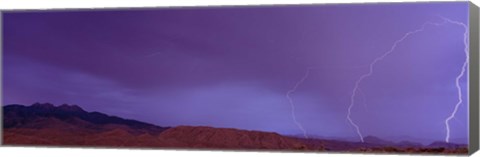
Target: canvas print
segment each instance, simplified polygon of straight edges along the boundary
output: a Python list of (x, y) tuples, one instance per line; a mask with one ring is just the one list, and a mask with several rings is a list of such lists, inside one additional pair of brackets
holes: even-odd
[(468, 2), (434, 2), (428, 3), (393, 3), (261, 6), (189, 7), (125, 9), (49, 10), (8, 11), (3, 13), (2, 85), (3, 145), (76, 147), (234, 150), (313, 152), (468, 154), (468, 146), (469, 6)]

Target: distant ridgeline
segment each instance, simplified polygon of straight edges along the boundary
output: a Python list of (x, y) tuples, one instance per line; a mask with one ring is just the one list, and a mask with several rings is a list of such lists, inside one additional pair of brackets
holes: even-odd
[[(75, 125), (101, 130), (103, 128), (97, 127), (93, 127), (91, 124), (96, 125), (104, 125), (109, 124), (124, 125), (136, 130), (142, 130), (151, 134), (156, 135), (169, 128), (167, 127), (160, 127), (150, 124), (134, 120), (125, 119), (96, 112), (87, 112), (85, 111), (77, 105), (69, 105), (65, 104), (58, 106), (48, 103), (36, 103), (30, 106), (16, 105), (8, 105), (3, 107), (4, 115), (4, 119), (3, 128), (34, 128), (38, 129), (44, 127), (48, 127), (48, 125), (44, 126), (36, 124), (42, 120), (52, 120), (54, 119), (68, 122)], [(139, 132), (131, 130), (134, 132)], [(91, 123), (89, 126), (88, 123)]]
[(97, 112), (87, 112), (78, 106), (65, 104), (58, 106), (48, 103), (36, 103), (30, 106), (16, 104), (3, 106), (3, 145), (44, 145), (67, 146), (91, 146), (124, 147), (152, 147), (159, 148), (163, 147), (178, 148), (232, 149), (239, 150), (253, 149), (311, 151), (332, 151), (337, 152), (341, 151), (374, 152), (419, 153), (468, 154), (467, 145), (439, 142), (435, 142), (427, 146), (409, 141), (404, 141), (396, 143), (371, 136), (367, 136), (364, 143), (338, 140), (331, 140), (310, 138), (308, 139), (281, 135), (275, 132), (253, 131), (230, 128), (216, 128), (208, 126), (190, 126), (162, 127), (134, 120), (126, 119)]
[(3, 125), (4, 129), (4, 144), (9, 145), (25, 145), (90, 146), (127, 147), (165, 147), (186, 148), (235, 149), (239, 150), (250, 149), (314, 150), (324, 150), (322, 146), (317, 145), (308, 147), (300, 140), (293, 138), (283, 136), (276, 133), (268, 132), (239, 130), (239, 129), (216, 128), (203, 126), (192, 126), (162, 127), (138, 121), (125, 119), (96, 112), (87, 112), (78, 106), (74, 105), (63, 105), (57, 106), (47, 103), (36, 103), (30, 106), (25, 106), (16, 104), (3, 106), (4, 116), (4, 121)]

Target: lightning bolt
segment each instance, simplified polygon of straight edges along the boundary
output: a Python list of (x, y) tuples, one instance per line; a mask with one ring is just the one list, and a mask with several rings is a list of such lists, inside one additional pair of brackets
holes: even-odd
[(455, 85), (457, 89), (458, 102), (455, 105), (454, 109), (449, 116), (445, 119), (446, 133), (445, 142), (449, 143), (450, 135), (450, 130), (449, 121), (453, 119), (458, 110), (459, 106), (463, 103), (462, 94), (462, 89), (460, 85), (460, 80), (465, 74), (467, 67), (469, 63), (469, 59), (468, 36), (468, 29), (467, 25), (461, 22), (455, 21), (442, 17), (446, 22), (460, 26), (462, 26), (465, 30), (463, 43), (464, 41), (464, 50), (465, 56), (466, 56), (464, 61), (460, 72), (457, 76), (455, 80)]
[(359, 91), (362, 97), (363, 101), (364, 108), (367, 109), (367, 101), (365, 93), (360, 89), (362, 88), (359, 88)]
[[(296, 92), (298, 87), (309, 77), (310, 73), (313, 70), (322, 69), (325, 67), (315, 67), (311, 66), (313, 67), (307, 67), (307, 69), (305, 73), (301, 79), (286, 93), (286, 97), (291, 107), (291, 115), (292, 119), (295, 124), (302, 132), (304, 137), (307, 138), (308, 138), (307, 132), (304, 128), (302, 124), (298, 122), (298, 121), (296, 118), (295, 109), (295, 105), (291, 96), (292, 94)], [(333, 67), (339, 69), (340, 68), (350, 69), (353, 68), (358, 68), (365, 67), (365, 65), (359, 65), (361, 66), (347, 67)], [(328, 67), (331, 68), (333, 68), (332, 67)]]
[[(350, 103), (347, 112), (347, 118), (350, 123), (355, 129), (355, 130), (361, 141), (362, 142), (364, 142), (363, 136), (360, 130), (360, 127), (352, 120), (351, 116), (352, 108), (354, 107), (355, 103), (355, 99), (356, 95), (359, 90), (359, 87), (362, 81), (367, 78), (374, 74), (374, 66), (392, 53), (397, 47), (397, 46), (409, 37), (420, 32), (424, 31), (425, 29), (428, 25), (437, 26), (443, 25), (447, 23), (452, 23), (461, 25), (465, 27), (466, 29), (466, 26), (462, 23), (455, 21), (450, 20), (442, 17), (443, 21), (444, 22), (438, 23), (436, 23), (428, 21), (422, 24), (420, 28), (417, 29), (406, 33), (399, 39), (395, 41), (389, 50), (384, 53), (380, 56), (374, 59), (369, 65), (369, 69), (368, 73), (366, 73), (360, 76), (358, 80), (356, 80), (350, 99)], [(454, 111), (453, 111), (451, 116), (446, 120), (447, 130), (447, 131), (449, 135), (449, 130), (448, 124), (449, 118), (454, 116), (458, 108), (459, 104), (463, 103), (459, 97), (459, 101), (456, 106)], [(458, 84), (458, 80), (463, 76), (467, 62), (465, 62), (461, 73), (457, 78), (456, 82), (457, 84), (457, 88), (460, 88)], [(461, 96), (461, 92), (459, 92), (459, 96), (460, 98)], [(468, 57), (468, 52), (466, 49), (466, 51)], [(448, 140), (448, 135), (447, 136), (447, 142)]]
[(291, 96), (291, 94), (292, 94), (297, 91), (297, 88), (307, 79), (310, 74), (310, 72), (313, 68), (314, 67), (311, 67), (307, 68), (306, 72), (302, 78), (294, 85), (292, 89), (289, 90), (286, 94), (286, 98), (287, 98), (289, 103), (291, 107), (291, 114), (293, 121), (298, 128), (302, 131), (304, 137), (307, 138), (308, 138), (307, 132), (301, 124), (297, 121), (295, 113), (295, 105)]

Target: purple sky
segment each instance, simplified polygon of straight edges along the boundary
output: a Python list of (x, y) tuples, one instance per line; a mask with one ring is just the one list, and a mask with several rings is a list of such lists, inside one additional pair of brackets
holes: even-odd
[[(345, 5), (232, 7), (196, 8), (165, 8), (136, 10), (8, 12), (4, 14), (3, 69), (4, 83), (3, 104), (44, 102), (77, 104), (89, 111), (97, 111), (165, 126), (188, 125), (204, 125), (270, 131), (293, 135), (301, 134), (292, 119), (286, 94), (304, 75), (307, 67), (317, 67), (292, 96), (296, 106), (297, 119), (311, 135), (326, 137), (353, 138), (357, 140), (355, 132), (346, 119), (347, 110), (355, 81), (363, 74), (368, 72), (368, 64), (391, 48), (393, 43), (407, 32), (417, 29), (426, 21), (441, 22), (440, 16), (466, 23), (468, 22), (468, 2), (455, 2), (451, 3), (416, 3)], [(423, 32), (413, 35), (400, 44), (392, 54), (376, 65), (374, 74), (360, 84), (365, 99), (359, 96), (351, 117), (360, 127), (363, 134), (393, 139), (400, 137), (418, 138), (433, 141), (443, 141), (445, 134), (444, 120), (452, 111), (456, 101), (455, 79), (465, 58), (463, 51), (463, 28), (452, 24), (440, 26), (428, 26)], [(466, 143), (468, 135), (467, 100), (452, 121), (452, 141)], [(465, 94), (467, 85), (464, 77), (461, 82)]]

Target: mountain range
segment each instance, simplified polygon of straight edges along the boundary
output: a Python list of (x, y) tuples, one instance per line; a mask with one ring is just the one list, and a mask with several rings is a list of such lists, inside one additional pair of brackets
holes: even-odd
[(3, 106), (3, 144), (10, 145), (29, 145), (66, 146), (119, 147), (162, 148), (188, 148), (201, 149), (270, 150), (315, 151), (346, 151), (369, 152), (391, 152), (422, 153), (457, 153), (464, 154), (468, 153), (467, 145), (437, 142), (425, 146), (419, 143), (407, 141), (393, 142), (373, 136), (364, 137), (364, 142), (356, 142), (340, 140), (313, 138), (306, 139), (298, 137), (282, 135), (274, 132), (270, 132), (229, 128), (218, 128), (207, 126), (186, 126), (164, 127), (135, 120), (126, 119), (97, 112), (88, 112), (76, 105), (65, 104), (58, 106), (48, 103), (36, 103), (29, 106), (16, 104)]

